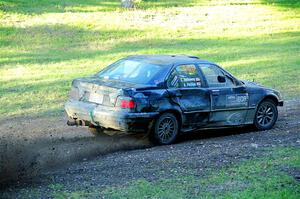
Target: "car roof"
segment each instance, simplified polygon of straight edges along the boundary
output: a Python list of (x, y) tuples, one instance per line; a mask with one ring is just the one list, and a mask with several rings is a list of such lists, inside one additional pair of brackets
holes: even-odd
[(167, 66), (171, 66), (181, 64), (204, 63), (208, 63), (212, 64), (214, 63), (204, 60), (202, 60), (195, 56), (185, 55), (132, 55), (127, 57), (124, 59), (135, 60), (145, 62), (158, 65)]

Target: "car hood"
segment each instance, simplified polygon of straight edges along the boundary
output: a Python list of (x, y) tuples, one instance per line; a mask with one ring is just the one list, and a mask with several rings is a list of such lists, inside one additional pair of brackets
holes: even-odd
[(256, 82), (243, 80), (242, 82), (246, 85), (244, 86), (251, 87), (256, 87), (265, 88), (265, 87), (257, 83)]
[(266, 95), (271, 95), (276, 96), (279, 101), (282, 100), (282, 97), (279, 91), (275, 90), (276, 89), (266, 87), (259, 84), (255, 82), (248, 81), (244, 81), (243, 79), (243, 83), (244, 83), (246, 87), (251, 88), (253, 88), (254, 91), (258, 90), (256, 89), (262, 90), (264, 91)]

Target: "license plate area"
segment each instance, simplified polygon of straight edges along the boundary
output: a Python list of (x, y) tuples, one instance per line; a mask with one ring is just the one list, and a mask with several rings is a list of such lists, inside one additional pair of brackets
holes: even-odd
[(89, 100), (91, 102), (99, 104), (103, 104), (104, 95), (102, 94), (94, 93), (90, 93)]

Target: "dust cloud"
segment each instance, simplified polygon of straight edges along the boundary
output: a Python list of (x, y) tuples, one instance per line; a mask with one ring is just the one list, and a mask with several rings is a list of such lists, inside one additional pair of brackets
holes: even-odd
[(0, 121), (0, 184), (2, 187), (10, 182), (14, 182), (19, 180), (31, 178), (46, 170), (57, 168), (62, 166), (66, 166), (72, 162), (89, 160), (97, 156), (122, 150), (127, 150), (132, 149), (143, 148), (151, 146), (150, 142), (146, 137), (134, 135), (118, 134), (111, 136), (107, 135), (95, 136), (91, 135), (86, 127), (70, 127), (66, 125), (66, 118), (32, 118), (28, 119), (20, 118), (5, 119)]

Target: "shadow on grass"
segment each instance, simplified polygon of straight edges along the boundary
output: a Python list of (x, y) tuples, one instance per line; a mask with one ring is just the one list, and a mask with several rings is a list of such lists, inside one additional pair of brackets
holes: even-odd
[(159, 8), (176, 7), (189, 7), (197, 5), (202, 3), (203, 4), (210, 2), (207, 0), (167, 0), (163, 1), (159, 0), (143, 0), (139, 6), (141, 8)]
[[(0, 10), (9, 13), (34, 14), (52, 13), (75, 12), (107, 12), (121, 10), (123, 9), (120, 6), (120, 0), (53, 0), (49, 1), (45, 0), (35, 0), (31, 1), (23, 0), (0, 0)], [(157, 8), (180, 7), (189, 7), (199, 5), (237, 5), (262, 4), (272, 5), (284, 7), (295, 8), (300, 8), (300, 2), (297, 0), (261, 0), (260, 2), (240, 1), (226, 1), (198, 0), (168, 0), (164, 1), (158, 0), (144, 0), (136, 5), (138, 9)]]
[[(277, 33), (260, 37), (244, 38), (237, 38), (233, 39), (229, 38), (177, 39), (138, 39), (139, 36), (143, 35), (145, 31), (135, 29), (125, 30), (91, 30), (69, 26), (56, 25), (52, 26), (39, 26), (23, 28), (9, 28), (0, 27), (0, 34), (4, 35), (0, 39), (0, 47), (6, 48), (7, 47), (12, 48), (25, 49), (25, 52), (1, 52), (0, 67), (4, 65), (27, 64), (34, 64), (55, 63), (64, 61), (84, 59), (92, 59), (99, 56), (103, 56), (121, 54), (162, 53), (181, 54), (185, 53), (198, 55), (202, 58), (212, 58), (216, 61), (233, 61), (251, 57), (255, 57), (264, 56), (272, 54), (280, 54), (289, 50), (298, 49), (300, 32), (295, 32)], [(138, 38), (132, 42), (129, 40), (134, 37)]]
[(262, 2), (263, 3), (268, 5), (272, 5), (281, 7), (292, 8), (300, 8), (300, 1), (298, 0), (261, 0)]
[(50, 0), (52, 1), (44, 0), (34, 0), (30, 1), (26, 0), (0, 0), (0, 10), (11, 13), (33, 14), (52, 13), (73, 12), (84, 12), (107, 11), (113, 11), (117, 9), (120, 5), (120, 0)]
[[(23, 28), (0, 27), (0, 47), (5, 48), (13, 48), (18, 49), (12, 53), (4, 51), (1, 53), (0, 65), (13, 64), (38, 64), (58, 62), (74, 59), (90, 58), (105, 52), (109, 53), (113, 45), (109, 45), (110, 39), (114, 43), (118, 43), (118, 40), (126, 39), (138, 34), (144, 33), (144, 31), (134, 29), (126, 30), (90, 30), (87, 28), (81, 28), (64, 25), (57, 25), (49, 26), (38, 26)], [(21, 53), (16, 52), (21, 50)]]
[[(120, 0), (53, 0), (49, 1), (45, 0), (32, 0), (34, 1), (20, 0), (15, 1), (13, 0), (0, 0), (0, 10), (11, 13), (34, 14), (51, 13), (74, 12), (103, 12), (118, 11), (122, 10)], [(208, 4), (211, 0), (167, 0), (163, 1), (159, 0), (144, 0), (139, 3), (135, 4), (138, 9), (156, 8), (179, 7), (186, 7), (198, 5), (204, 5)]]

